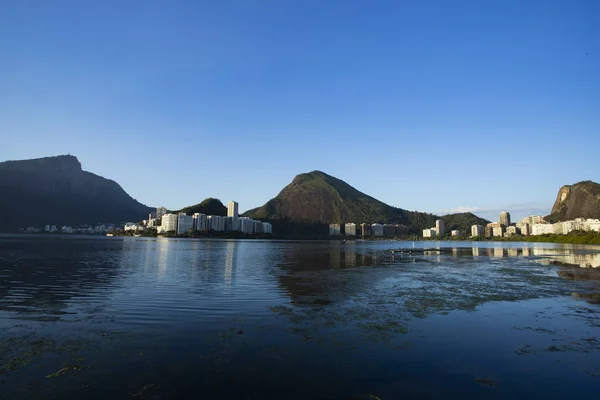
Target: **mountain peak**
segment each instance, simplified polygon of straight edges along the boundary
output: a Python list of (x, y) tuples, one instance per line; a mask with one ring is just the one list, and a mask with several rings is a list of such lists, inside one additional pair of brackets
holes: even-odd
[(82, 166), (76, 156), (68, 155), (60, 155), (56, 156), (25, 160), (20, 160), (8, 161), (0, 163), (0, 167), (7, 169), (18, 169), (27, 170), (36, 169), (43, 170), (49, 173), (79, 172), (82, 171)]
[(550, 215), (545, 218), (549, 221), (554, 222), (570, 220), (577, 218), (600, 218), (600, 184), (589, 180), (585, 180), (572, 185), (565, 185), (560, 188), (555, 202)]

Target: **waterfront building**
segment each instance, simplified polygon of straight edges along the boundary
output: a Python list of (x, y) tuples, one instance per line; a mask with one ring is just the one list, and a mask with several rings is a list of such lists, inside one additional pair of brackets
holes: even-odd
[(207, 218), (205, 214), (199, 213), (194, 213), (193, 216), (194, 223), (193, 224), (193, 229), (199, 231), (204, 231), (208, 230), (207, 222)]
[(272, 234), (272, 224), (267, 222), (263, 222), (263, 233), (268, 234)]
[(505, 231), (506, 228), (503, 226), (494, 226), (492, 231), (493, 237), (501, 237), (504, 235)]
[(423, 237), (426, 238), (431, 238), (436, 236), (436, 229), (434, 228), (423, 229)]
[(228, 230), (238, 231), (239, 229), (239, 216), (238, 211), (239, 205), (237, 202), (233, 201), (229, 201), (228, 204), (228, 209), (227, 216), (232, 218), (230, 221), (230, 227)]
[(340, 224), (329, 224), (329, 236), (340, 236)]
[(509, 212), (504, 211), (500, 213), (499, 219), (499, 223), (505, 226), (507, 226), (511, 225), (511, 221), (510, 214)]
[(246, 234), (250, 234), (254, 233), (254, 222), (251, 218), (247, 217), (242, 217), (239, 219), (240, 229), (241, 231)]
[(193, 229), (193, 217), (189, 216), (184, 213), (180, 213), (178, 216), (177, 229), (177, 234), (182, 234), (188, 232), (188, 231)]
[(255, 220), (254, 222), (253, 220), (254, 226), (254, 234), (263, 233), (263, 223), (260, 221)]
[(532, 226), (532, 235), (554, 234), (554, 225), (552, 224), (548, 224), (542, 223), (540, 224), (536, 224)]
[(158, 207), (156, 210), (156, 218), (161, 219), (166, 213), (167, 215), (167, 209), (164, 207)]
[(395, 234), (395, 226), (391, 224), (384, 224), (383, 228), (384, 232), (384, 236), (389, 237), (393, 237)]
[(162, 219), (161, 226), (163, 226), (163, 230), (164, 232), (168, 232), (172, 231), (175, 232), (177, 231), (177, 227), (178, 217), (176, 214), (169, 214), (171, 213), (162, 215)]
[(371, 225), (365, 223), (361, 223), (363, 224), (360, 224), (361, 230), (361, 234), (364, 238), (365, 237), (371, 236), (372, 232), (371, 227)]
[(520, 233), (520, 230), (515, 226), (512, 225), (507, 227), (506, 226), (506, 230), (504, 236), (512, 236), (516, 235)]
[(481, 237), (484, 235), (485, 231), (484, 232), (484, 227), (480, 225), (472, 225), (471, 230), (471, 236), (474, 237)]
[(436, 235), (439, 236), (443, 236), (445, 232), (444, 220), (436, 220), (436, 227), (435, 225)]
[(451, 230), (451, 236), (460, 236), (460, 230)]
[(528, 236), (531, 234), (531, 225), (528, 223), (523, 223), (519, 225), (521, 226), (517, 226), (520, 230), (521, 231), (521, 235)]
[(345, 236), (356, 236), (356, 224), (354, 223), (346, 223), (345, 226)]
[(377, 236), (383, 236), (384, 234), (384, 226), (381, 224), (376, 223), (371, 225), (371, 229), (372, 235)]

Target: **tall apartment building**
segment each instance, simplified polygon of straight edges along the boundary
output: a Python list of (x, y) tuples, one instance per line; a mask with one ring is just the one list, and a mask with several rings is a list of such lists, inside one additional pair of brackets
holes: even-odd
[(371, 225), (365, 223), (361, 223), (363, 224), (360, 224), (361, 230), (361, 236), (366, 237), (371, 236), (372, 232), (371, 227)]
[(500, 225), (502, 226), (494, 226), (493, 229), (492, 233), (494, 237), (503, 237), (506, 230), (505, 225), (504, 227), (501, 223)]
[(345, 226), (345, 235), (348, 236), (356, 236), (356, 224), (354, 223), (346, 223)]
[(162, 228), (162, 231), (167, 232), (173, 231), (176, 232), (177, 230), (178, 216), (175, 214), (166, 214), (162, 215), (162, 220), (161, 224)]
[(339, 236), (341, 231), (340, 228), (340, 224), (329, 224), (329, 236)]
[(167, 209), (164, 207), (158, 207), (156, 210), (156, 217), (157, 219), (161, 219), (162, 216), (166, 214), (167, 214)]
[(423, 229), (423, 236), (424, 238), (428, 238), (435, 237), (436, 235), (436, 229), (433, 228)]
[(239, 229), (239, 217), (238, 210), (239, 206), (237, 202), (233, 201), (229, 201), (228, 203), (228, 207), (227, 216), (231, 217), (229, 230), (238, 231)]
[(443, 236), (445, 232), (445, 228), (444, 221), (442, 220), (436, 220), (436, 227), (435, 225), (436, 235), (439, 236)]
[(194, 223), (193, 224), (193, 229), (199, 231), (204, 231), (208, 230), (207, 222), (207, 218), (205, 214), (198, 213), (194, 213), (193, 216)]
[(484, 235), (484, 227), (481, 225), (472, 225), (471, 230), (471, 236), (474, 237), (483, 237)]
[(384, 234), (384, 226), (381, 224), (376, 223), (371, 225), (371, 230), (373, 235), (376, 236), (383, 236)]
[(180, 213), (177, 217), (178, 217), (177, 224), (177, 234), (182, 234), (188, 232), (188, 231), (193, 229), (193, 217), (189, 216), (184, 213)]
[(263, 233), (267, 234), (271, 234), (272, 232), (272, 224), (271, 224), (267, 222), (263, 222)]
[(510, 213), (505, 211), (504, 211), (500, 213), (499, 220), (500, 225), (509, 226), (511, 225), (511, 220)]

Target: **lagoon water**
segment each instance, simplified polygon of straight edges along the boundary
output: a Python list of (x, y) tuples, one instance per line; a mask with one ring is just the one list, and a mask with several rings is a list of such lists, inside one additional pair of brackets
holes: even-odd
[(398, 249), (413, 248), (413, 242), (374, 241), (360, 242), (308, 242), (21, 236), (1, 236), (0, 241), (0, 398), (15, 399), (126, 399), (349, 399), (452, 398), (597, 398), (600, 387), (600, 267), (600, 255), (599, 247), (538, 244), (463, 242), (415, 242), (415, 249), (434, 246), (451, 249), (441, 253), (398, 253)]

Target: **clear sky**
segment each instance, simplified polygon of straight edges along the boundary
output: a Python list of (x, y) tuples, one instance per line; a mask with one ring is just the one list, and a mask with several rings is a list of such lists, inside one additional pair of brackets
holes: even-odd
[(476, 214), (492, 219), (504, 208), (518, 218), (530, 213), (548, 213), (560, 186), (583, 180), (600, 181), (600, 0), (410, 1), (284, 0), (190, 1), (56, 1), (5, 0), (0, 2), (0, 160), (23, 159), (70, 153), (78, 157), (84, 169), (119, 182), (128, 193), (145, 204), (173, 209), (196, 203), (209, 196), (239, 201), (241, 211), (258, 206), (275, 196), (296, 174), (320, 169), (389, 204), (411, 210), (440, 213), (444, 210), (475, 210)]

